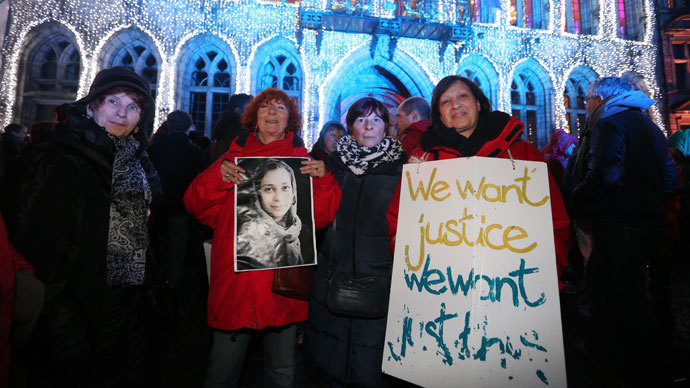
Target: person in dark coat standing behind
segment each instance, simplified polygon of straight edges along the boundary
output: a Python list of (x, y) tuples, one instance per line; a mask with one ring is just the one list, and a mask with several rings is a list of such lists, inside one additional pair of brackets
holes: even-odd
[(247, 106), (251, 101), (253, 97), (250, 95), (241, 93), (232, 95), (229, 100), (227, 109), (223, 111), (214, 126), (212, 132), (212, 142), (208, 152), (209, 156), (210, 162), (214, 162), (228, 150), (232, 141), (241, 134), (242, 130), (241, 117), (244, 113)]
[(99, 71), (91, 85), (88, 95), (80, 100), (56, 108), (57, 122), (53, 140), (37, 147), (18, 182), (17, 229), (12, 233), (14, 246), (35, 268), (37, 278), (46, 285), (45, 304), (34, 333), (33, 354), (28, 375), (30, 387), (133, 387), (140, 381), (143, 343), (141, 308), (148, 237), (146, 222), (150, 202), (161, 192), (158, 177), (147, 156), (145, 135), (141, 129), (152, 117), (154, 108), (148, 81), (124, 66)]
[(654, 102), (624, 79), (616, 77), (605, 77), (590, 85), (586, 101), (589, 115), (578, 152), (570, 159), (564, 182), (564, 191), (568, 196), (577, 227), (590, 233), (592, 249), (586, 267), (587, 291), (581, 302), (581, 309), (587, 309), (592, 318), (586, 342), (590, 356), (603, 375), (602, 384), (609, 380), (620, 381), (623, 386), (665, 386), (670, 383), (668, 373), (668, 331), (662, 294), (666, 284), (663, 274), (664, 266), (660, 259), (665, 222), (664, 211), (664, 197), (678, 187), (676, 171), (668, 153), (667, 143), (662, 132), (644, 113)]
[[(362, 276), (375, 275), (390, 281), (393, 258), (388, 248), (386, 212), (399, 180), (405, 158), (401, 143), (394, 138), (385, 136), (389, 121), (389, 112), (383, 104), (374, 98), (366, 97), (355, 102), (348, 111), (346, 118), (349, 135), (341, 139), (335, 152), (330, 154), (329, 167), (335, 176), (341, 195), (333, 201), (338, 205), (335, 221), (329, 229), (319, 255), (317, 270), (314, 276), (305, 340), (305, 345), (316, 366), (328, 374), (335, 384), (371, 387), (380, 387), (392, 384), (393, 378), (385, 377), (381, 371), (386, 323), (386, 315), (373, 319), (359, 319), (332, 313), (326, 303), (329, 290), (329, 279), (333, 273), (354, 274)], [(371, 298), (382, 297), (388, 299), (387, 295), (370, 295)]]
[[(191, 182), (205, 167), (202, 151), (192, 142), (188, 135), (192, 124), (192, 119), (188, 113), (180, 110), (176, 110), (168, 114), (166, 122), (167, 136), (149, 148), (151, 160), (159, 174), (164, 194), (163, 201), (152, 210), (151, 221), (153, 237), (159, 256), (165, 264), (165, 277), (167, 281), (176, 292), (180, 303), (180, 314), (185, 315), (192, 306), (189, 302), (190, 293), (198, 294), (199, 290), (183, 290), (183, 281), (186, 273), (203, 273), (203, 248), (198, 223), (187, 213), (182, 199), (187, 188)], [(191, 282), (192, 288), (203, 286), (202, 282)], [(203, 276), (196, 280), (206, 281)]]
[(316, 143), (313, 146), (310, 152), (310, 156), (316, 160), (320, 160), (324, 162), (328, 162), (328, 155), (332, 152), (336, 151), (337, 145), (340, 139), (348, 133), (339, 121), (332, 120), (325, 123), (322, 128)]

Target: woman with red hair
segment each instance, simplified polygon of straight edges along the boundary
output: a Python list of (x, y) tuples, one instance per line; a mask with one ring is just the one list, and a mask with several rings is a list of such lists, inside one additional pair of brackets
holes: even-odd
[[(232, 142), (228, 151), (207, 169), (196, 177), (185, 193), (184, 202), (188, 211), (203, 223), (215, 229), (212, 248), (208, 308), (208, 323), (214, 330), (205, 387), (237, 386), (248, 344), (252, 336), (261, 336), (264, 349), (264, 385), (276, 387), (293, 387), (295, 382), (295, 367), (296, 323), (307, 319), (308, 302), (279, 295), (271, 291), (274, 275), (274, 270), (237, 272), (234, 267), (235, 189), (244, 179), (245, 170), (234, 163), (237, 157), (309, 157), (302, 140), (297, 134), (301, 126), (301, 119), (297, 105), (287, 94), (277, 89), (265, 89), (249, 104), (242, 118), (244, 126), (252, 131), (244, 132)], [(335, 212), (318, 206), (330, 204), (331, 200), (320, 200), (334, 189), (334, 180), (331, 174), (324, 178), (313, 180), (315, 228), (324, 227), (326, 222), (322, 215)], [(309, 160), (303, 162), (302, 173), (318, 178), (326, 174), (324, 162)], [(254, 243), (265, 244), (266, 240)]]

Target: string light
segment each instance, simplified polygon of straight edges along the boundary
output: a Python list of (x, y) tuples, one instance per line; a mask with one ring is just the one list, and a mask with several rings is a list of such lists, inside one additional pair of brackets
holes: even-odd
[[(235, 64), (235, 93), (255, 93), (252, 83), (260, 48), (281, 37), (287, 39), (302, 69), (302, 93), (303, 135), (309, 147), (315, 140), (321, 126), (327, 121), (337, 92), (331, 89), (344, 77), (352, 77), (347, 68), (356, 61), (367, 59), (373, 43), (375, 60), (414, 76), (414, 85), (406, 85), (411, 92), (420, 94), (429, 99), (432, 88), (443, 76), (459, 72), (465, 60), (475, 55), (489, 62), (498, 77), (497, 109), (510, 111), (510, 88), (516, 69), (527, 67), (549, 79), (544, 86), (552, 97), (546, 104), (551, 106), (554, 127), (567, 128), (562, 94), (568, 78), (582, 65), (600, 76), (636, 74), (652, 98), (659, 98), (661, 94), (655, 78), (656, 50), (654, 43), (653, 0), (639, 1), (644, 13), (641, 42), (618, 38), (616, 1), (599, 0), (599, 27), (595, 35), (564, 33), (566, 7), (563, 1), (548, 1), (547, 29), (530, 29), (510, 26), (511, 0), (501, 0), (501, 11), (495, 23), (473, 23), (469, 40), (448, 42), (397, 36), (392, 57), (389, 49), (391, 37), (301, 28), (299, 24), (300, 11), (329, 12), (329, 0), (305, 0), (298, 2), (259, 0), (140, 0), (136, 2), (98, 2), (97, 7), (93, 0), (18, 0), (10, 3), (11, 19), (2, 52), (7, 60), (0, 88), (0, 116), (4, 125), (10, 124), (15, 110), (20, 61), (32, 35), (47, 23), (55, 23), (65, 29), (79, 51), (82, 65), (77, 96), (84, 96), (100, 65), (99, 61), (117, 36), (125, 30), (139, 30), (151, 40), (160, 59), (156, 106), (156, 126), (176, 106), (182, 83), (178, 78), (180, 61), (188, 55), (193, 40), (205, 36), (209, 44), (215, 39), (225, 43), (229, 61)], [(440, 0), (424, 8), (429, 22), (446, 24), (461, 23), (462, 15), (458, 4), (466, 0)], [(371, 16), (388, 19), (396, 17), (389, 0), (371, 0), (366, 12)], [(663, 128), (661, 109), (655, 105), (651, 110), (655, 121)]]

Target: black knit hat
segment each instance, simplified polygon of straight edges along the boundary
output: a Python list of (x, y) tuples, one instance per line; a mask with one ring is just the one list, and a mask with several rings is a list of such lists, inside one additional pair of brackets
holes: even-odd
[(99, 71), (95, 77), (90, 87), (89, 92), (86, 96), (76, 102), (76, 104), (85, 106), (99, 96), (117, 87), (129, 87), (141, 93), (146, 100), (147, 106), (147, 112), (143, 112), (142, 117), (143, 118), (154, 111), (154, 101), (151, 95), (150, 86), (148, 81), (136, 73), (131, 68), (120, 66)]

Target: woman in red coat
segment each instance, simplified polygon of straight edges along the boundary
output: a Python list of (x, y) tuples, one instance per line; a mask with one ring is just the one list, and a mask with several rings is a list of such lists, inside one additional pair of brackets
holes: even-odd
[[(276, 89), (266, 89), (249, 104), (243, 117), (244, 127), (256, 129), (241, 135), (233, 141), (228, 151), (207, 169), (196, 177), (185, 193), (184, 200), (187, 210), (203, 223), (215, 229), (211, 259), (210, 284), (208, 303), (208, 322), (214, 331), (205, 387), (226, 387), (237, 386), (248, 343), (253, 335), (262, 335), (265, 357), (264, 378), (267, 386), (288, 387), (294, 386), (296, 330), (294, 323), (307, 320), (308, 302), (275, 294), (271, 290), (274, 275), (273, 270), (234, 272), (234, 238), (235, 188), (243, 179), (244, 170), (235, 164), (235, 157), (270, 156), (309, 157), (302, 141), (296, 134), (301, 126), (301, 120), (296, 103), (285, 93)], [(315, 228), (324, 227), (326, 222), (320, 215), (334, 213), (335, 209), (320, 208), (330, 206), (331, 200), (322, 200), (324, 196), (335, 195), (331, 192), (336, 186), (331, 174), (325, 177), (313, 180)], [(319, 178), (326, 173), (323, 161), (304, 161), (300, 172)]]
[[(454, 75), (443, 78), (433, 90), (431, 105), (431, 123), (428, 130), (420, 137), (420, 146), (411, 152), (408, 162), (417, 161), (426, 161), (475, 156), (506, 158), (530, 161), (543, 161), (541, 154), (535, 147), (520, 138), (524, 127), (522, 123), (503, 112), (491, 110), (490, 102), (478, 86), (470, 80), (460, 76)], [(550, 174), (549, 182), (558, 274), (567, 263), (567, 246), (569, 219), (557, 184)], [(400, 191), (396, 190), (387, 214), (392, 252), (394, 250)]]

